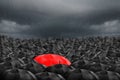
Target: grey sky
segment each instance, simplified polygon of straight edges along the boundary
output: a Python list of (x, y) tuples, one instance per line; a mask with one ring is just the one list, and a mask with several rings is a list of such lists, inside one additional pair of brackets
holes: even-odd
[(0, 33), (16, 34), (23, 35), (32, 35), (36, 37), (40, 37), (57, 36), (65, 36), (63, 35), (70, 36), (76, 36), (76, 37), (88, 35), (107, 34), (115, 33), (119, 33), (120, 31), (117, 29), (120, 29), (120, 0), (0, 0)]

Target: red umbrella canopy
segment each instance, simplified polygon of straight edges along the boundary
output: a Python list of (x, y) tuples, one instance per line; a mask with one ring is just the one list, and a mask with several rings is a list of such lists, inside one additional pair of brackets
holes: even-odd
[(34, 59), (37, 63), (42, 64), (48, 67), (48, 66), (52, 66), (58, 64), (60, 64), (69, 65), (67, 66), (71, 65), (71, 62), (66, 58), (60, 55), (56, 54), (52, 54), (48, 53), (50, 54), (44, 54), (36, 56)]

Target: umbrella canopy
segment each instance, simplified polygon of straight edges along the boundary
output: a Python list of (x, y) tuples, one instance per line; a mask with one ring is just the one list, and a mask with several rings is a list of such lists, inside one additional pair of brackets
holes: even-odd
[(44, 54), (36, 56), (34, 59), (37, 63), (42, 64), (48, 67), (48, 66), (52, 66), (58, 64), (60, 64), (69, 65), (67, 66), (71, 65), (71, 62), (66, 58), (60, 55), (56, 54), (52, 54), (48, 53), (50, 54)]
[(66, 80), (59, 74), (58, 74), (50, 72), (41, 72), (36, 74), (35, 74), (38, 80)]

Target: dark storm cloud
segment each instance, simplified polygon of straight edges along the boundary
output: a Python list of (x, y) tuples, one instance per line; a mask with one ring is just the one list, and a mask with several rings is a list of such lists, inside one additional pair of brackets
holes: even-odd
[[(2, 28), (0, 31), (1, 33), (6, 32), (6, 33), (13, 32), (12, 34), (19, 34), (19, 35), (24, 33), (24, 35), (43, 36), (43, 37), (54, 36), (73, 36), (90, 35), (94, 35), (99, 34), (104, 32), (104, 30), (101, 28), (106, 28), (106, 29), (105, 32), (109, 34), (109, 33), (113, 33), (119, 28), (120, 12), (120, 8), (119, 10), (120, 4), (120, 0), (0, 0), (0, 21), (1, 19), (0, 27), (1, 27), (5, 26), (7, 29)], [(13, 31), (6, 31), (12, 26), (18, 26), (14, 29), (10, 29)], [(28, 26), (25, 29), (25, 30), (17, 28), (21, 26), (24, 27)], [(108, 27), (106, 27), (106, 23), (110, 25), (114, 23), (115, 25)], [(7, 26), (6, 24), (3, 25), (4, 22), (7, 22)], [(118, 24), (118, 27), (114, 28), (114, 26), (117, 26)], [(21, 31), (16, 31), (19, 29)], [(112, 30), (110, 31), (106, 31), (107, 30)], [(101, 30), (99, 33), (99, 29)], [(115, 23), (116, 21), (116, 25)]]

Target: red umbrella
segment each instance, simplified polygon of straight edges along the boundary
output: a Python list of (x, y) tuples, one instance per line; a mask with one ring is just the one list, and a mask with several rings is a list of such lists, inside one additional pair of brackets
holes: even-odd
[(48, 67), (48, 66), (52, 66), (57, 64), (61, 64), (68, 65), (68, 67), (71, 63), (69, 60), (62, 56), (57, 54), (52, 54), (48, 53), (50, 54), (44, 54), (36, 56), (34, 59), (37, 63), (42, 64)]

